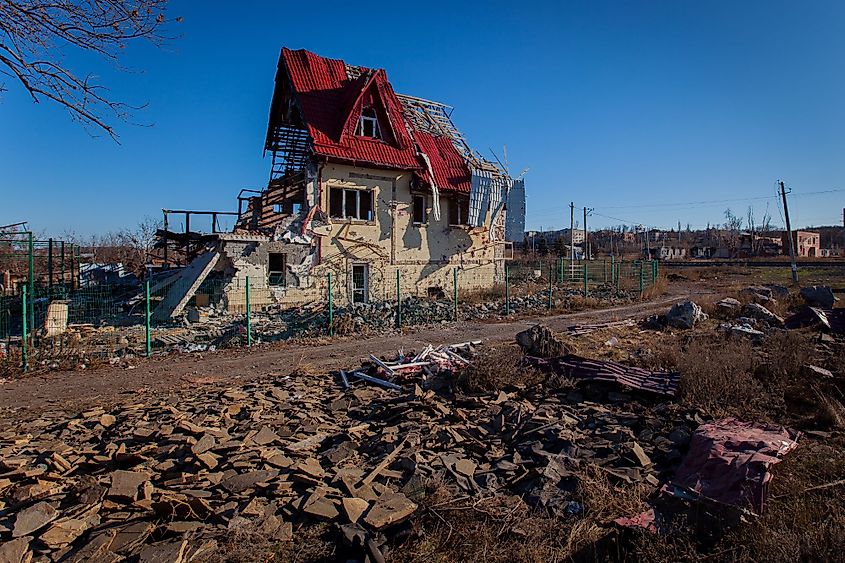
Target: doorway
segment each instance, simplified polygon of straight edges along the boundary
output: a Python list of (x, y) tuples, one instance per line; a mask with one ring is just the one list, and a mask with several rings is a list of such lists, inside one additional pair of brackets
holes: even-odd
[(368, 303), (369, 283), (369, 271), (368, 264), (364, 263), (352, 265), (352, 282), (351, 286), (352, 292), (352, 303)]

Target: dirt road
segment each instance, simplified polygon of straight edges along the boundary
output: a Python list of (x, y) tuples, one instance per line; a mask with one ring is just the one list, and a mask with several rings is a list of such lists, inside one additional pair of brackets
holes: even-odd
[(399, 348), (420, 350), (427, 344), (452, 343), (471, 340), (482, 340), (488, 343), (510, 341), (517, 332), (540, 320), (558, 332), (575, 323), (602, 322), (642, 316), (667, 309), (669, 304), (709, 290), (671, 283), (668, 294), (654, 300), (610, 308), (552, 316), (540, 316), (496, 323), (460, 322), (433, 328), (409, 329), (402, 334), (346, 337), (323, 343), (280, 343), (248, 349), (227, 350), (205, 353), (177, 354), (131, 361), (135, 368), (105, 367), (89, 371), (59, 371), (6, 381), (0, 385), (0, 426), (37, 416), (44, 410), (80, 411), (95, 406), (110, 407), (117, 403), (150, 401), (151, 397), (182, 392), (199, 386), (223, 385), (231, 381), (242, 383), (258, 379), (289, 374), (299, 365), (316, 372), (324, 372), (358, 365), (369, 354), (393, 354)]

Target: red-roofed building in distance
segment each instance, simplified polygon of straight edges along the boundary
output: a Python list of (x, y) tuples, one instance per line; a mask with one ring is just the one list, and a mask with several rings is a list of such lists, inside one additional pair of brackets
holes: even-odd
[[(489, 288), (504, 279), (505, 263), (512, 255), (512, 241), (523, 241), (525, 209), (524, 180), (511, 178), (500, 164), (489, 161), (471, 148), (451, 120), (452, 107), (440, 103), (395, 93), (385, 71), (350, 65), (341, 60), (325, 58), (308, 51), (283, 48), (279, 59), (264, 148), (272, 160), (269, 182), (263, 190), (240, 192), (237, 221), (233, 233), (216, 233), (206, 250), (220, 254), (200, 271), (200, 276), (223, 276), (238, 288), (249, 275), (254, 305), (293, 305), (327, 299), (329, 272), (335, 281), (332, 294), (337, 304), (395, 299), (397, 271), (402, 294), (424, 296), (450, 292), (456, 268), (461, 290)], [(231, 311), (242, 305), (235, 292), (224, 293), (218, 299)], [(165, 233), (165, 239), (176, 240), (191, 233)], [(174, 316), (168, 306), (157, 317)], [(190, 278), (190, 287), (202, 284)]]

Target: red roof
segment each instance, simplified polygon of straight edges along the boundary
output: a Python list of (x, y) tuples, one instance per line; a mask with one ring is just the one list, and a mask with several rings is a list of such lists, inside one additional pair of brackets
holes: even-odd
[[(437, 185), (440, 190), (470, 192), (470, 173), (466, 163), (449, 138), (415, 130), (406, 117), (400, 101), (395, 94), (383, 69), (361, 69), (360, 77), (349, 79), (344, 61), (321, 57), (308, 51), (283, 48), (281, 58), (299, 102), (315, 154), (333, 160), (393, 169), (413, 170), (424, 183), (431, 184), (431, 179), (422, 160), (418, 155), (416, 146), (428, 155)], [(355, 135), (355, 130), (364, 106), (376, 109), (383, 140)]]
[[(428, 156), (434, 176), (435, 182), (439, 189), (450, 190), (469, 193), (471, 186), (471, 175), (466, 163), (449, 138), (442, 136), (435, 136), (426, 132), (416, 131), (414, 135), (421, 150)], [(418, 174), (424, 182), (431, 184), (428, 171)]]

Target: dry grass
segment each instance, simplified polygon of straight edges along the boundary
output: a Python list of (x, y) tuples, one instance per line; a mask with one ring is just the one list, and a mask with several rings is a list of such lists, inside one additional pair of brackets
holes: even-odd
[(839, 561), (845, 548), (845, 485), (815, 489), (811, 488), (845, 479), (845, 451), (841, 442), (835, 445), (805, 439), (800, 447), (775, 468), (767, 514), (749, 526), (737, 528), (724, 542), (736, 546), (735, 559), (743, 561)]
[(294, 531), (292, 541), (273, 541), (262, 535), (254, 524), (247, 524), (231, 531), (228, 536), (210, 556), (202, 561), (206, 563), (255, 563), (259, 562), (292, 563), (326, 561), (335, 561), (337, 548), (336, 537), (331, 525), (323, 523), (305, 525)]
[(445, 486), (436, 482), (429, 483), (427, 496), (421, 501), (421, 517), (415, 521), (410, 541), (396, 549), (392, 556), (395, 561), (456, 562), (460, 561), (525, 562), (567, 561), (582, 559), (592, 560), (599, 556), (590, 550), (594, 543), (608, 533), (607, 523), (616, 517), (638, 513), (645, 508), (645, 500), (652, 489), (642, 485), (615, 486), (602, 470), (592, 465), (574, 470), (578, 484), (572, 500), (583, 505), (583, 511), (577, 515), (563, 517), (530, 508), (520, 497), (504, 495), (483, 499), (471, 499), (453, 496)]
[(644, 290), (642, 298), (647, 300), (668, 294), (668, 287), (669, 283), (665, 275), (660, 274), (654, 283)]
[(458, 385), (465, 390), (470, 392), (489, 391), (497, 391), (509, 387), (523, 388), (528, 386), (535, 385), (543, 381), (543, 376), (535, 370), (524, 365), (522, 351), (515, 345), (502, 345), (487, 349), (474, 358), (470, 367), (461, 371), (458, 377)]
[(664, 350), (661, 355), (663, 362), (673, 365), (682, 375), (680, 390), (681, 401), (688, 406), (701, 409), (716, 416), (731, 415), (752, 416), (752, 412), (759, 412), (760, 404), (764, 397), (763, 387), (754, 377), (754, 372), (757, 365), (753, 348), (747, 340), (710, 338), (693, 339), (673, 360), (671, 350)]

